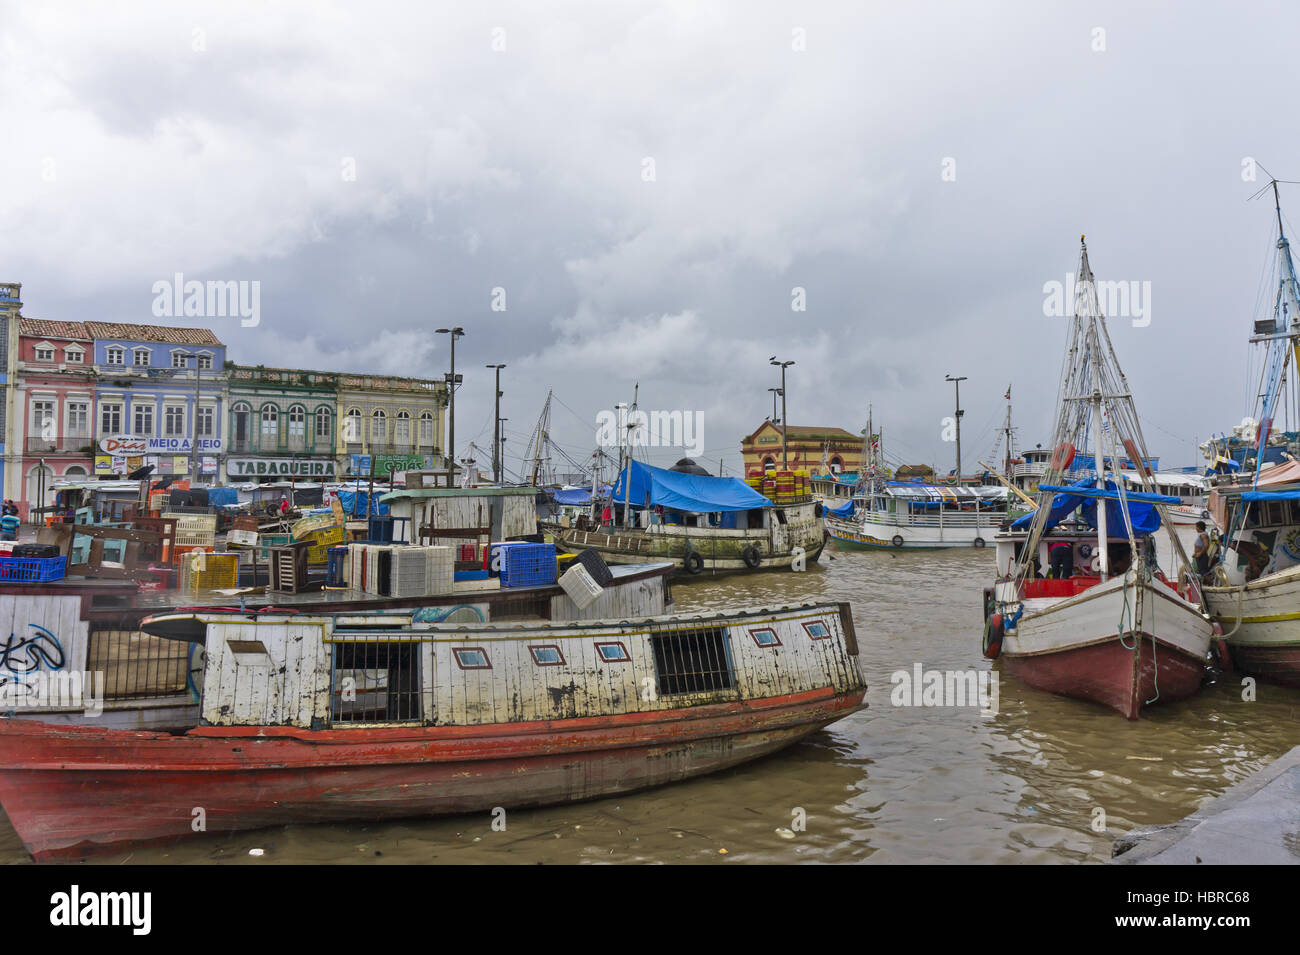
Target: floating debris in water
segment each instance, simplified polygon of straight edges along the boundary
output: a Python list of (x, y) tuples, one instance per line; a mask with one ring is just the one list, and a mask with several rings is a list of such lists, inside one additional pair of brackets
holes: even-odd
[(795, 839), (795, 833), (788, 828), (778, 827), (775, 831), (777, 835), (784, 839)]
[(250, 856), (259, 857), (264, 855), (265, 850), (261, 848), (251, 848), (248, 853)]
[(1163, 761), (1163, 757), (1144, 756), (1132, 755), (1126, 755), (1126, 759), (1130, 760), (1153, 761)]

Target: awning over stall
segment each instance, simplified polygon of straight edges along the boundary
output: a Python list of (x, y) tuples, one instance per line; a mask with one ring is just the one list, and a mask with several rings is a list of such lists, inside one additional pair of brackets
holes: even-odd
[[(1097, 501), (1105, 501), (1108, 534), (1112, 536), (1126, 536), (1127, 532), (1123, 514), (1123, 502), (1114, 483), (1108, 480), (1105, 489), (1095, 488), (1095, 479), (1090, 477), (1068, 486), (1040, 485), (1039, 490), (1057, 492), (1050, 505), (1046, 528), (1055, 527), (1078, 509), (1088, 526), (1097, 529)], [(1128, 511), (1135, 535), (1151, 534), (1160, 527), (1160, 517), (1155, 508), (1156, 504), (1181, 504), (1179, 497), (1138, 492), (1127, 492)], [(1013, 522), (1012, 529), (1026, 529), (1033, 521), (1036, 510)]]

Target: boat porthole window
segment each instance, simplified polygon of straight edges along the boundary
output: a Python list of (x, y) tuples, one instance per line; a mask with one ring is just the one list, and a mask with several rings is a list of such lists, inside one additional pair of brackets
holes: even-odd
[(830, 635), (829, 629), (824, 622), (817, 621), (815, 622), (806, 622), (802, 625), (811, 639), (816, 640), (828, 639)]
[(781, 646), (782, 644), (774, 629), (770, 628), (750, 629), (749, 632), (757, 646), (765, 648)]
[(630, 660), (630, 656), (625, 646), (620, 642), (614, 642), (610, 643), (598, 643), (595, 645), (599, 654), (604, 662), (625, 662)]
[(455, 648), (453, 652), (458, 665), (462, 670), (491, 669), (491, 665), (487, 657), (486, 651), (481, 648)]
[(540, 646), (530, 646), (529, 650), (536, 665), (541, 666), (556, 666), (565, 664), (564, 657), (559, 647), (554, 645), (544, 645)]

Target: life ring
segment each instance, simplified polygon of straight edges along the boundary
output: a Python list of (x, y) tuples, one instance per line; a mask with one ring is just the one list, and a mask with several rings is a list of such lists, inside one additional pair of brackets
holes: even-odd
[(1003, 618), (1000, 613), (993, 613), (985, 623), (982, 648), (984, 657), (991, 660), (997, 658), (1000, 654), (1004, 631)]
[(1063, 472), (1067, 470), (1074, 459), (1076, 450), (1074, 446), (1068, 442), (1063, 442), (1054, 449), (1050, 465), (1051, 471)]
[(1078, 548), (1079, 554), (1085, 560), (1092, 556), (1093, 550), (1092, 546), (1087, 543), (1081, 543)]
[(702, 572), (704, 563), (702, 556), (696, 551), (689, 551), (684, 558), (683, 565), (685, 570), (692, 575), (697, 575)]
[(742, 550), (742, 558), (747, 567), (751, 569), (755, 569), (761, 564), (761, 554), (756, 546), (751, 545)]
[(895, 535), (892, 539), (891, 543), (895, 547), (902, 547), (904, 543), (904, 539), (899, 535)]
[(1201, 509), (1200, 516), (1202, 520), (1209, 520), (1211, 516), (1208, 509)]
[(986, 544), (985, 540), (981, 537), (976, 537), (972, 543), (975, 548), (979, 549), (984, 548)]

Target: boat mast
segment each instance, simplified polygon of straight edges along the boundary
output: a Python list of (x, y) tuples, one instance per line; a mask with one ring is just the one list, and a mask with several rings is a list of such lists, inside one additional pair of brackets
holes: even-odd
[(1012, 430), (1011, 424), (1012, 416), (1012, 409), (1010, 397), (1011, 391), (1010, 383), (1006, 394), (1007, 402), (1007, 408), (1006, 421), (1004, 429), (1005, 445), (1005, 456), (1004, 467), (1005, 475), (1009, 480), (1012, 476), (1013, 465)]
[(630, 527), (630, 495), (632, 452), (632, 435), (634, 426), (633, 419), (636, 413), (639, 394), (639, 382), (634, 385), (634, 399), (630, 411), (627, 426), (627, 467), (625, 473), (625, 497), (623, 517), (624, 527)]
[[(1105, 490), (1105, 469), (1102, 442), (1103, 425), (1102, 420), (1102, 397), (1099, 387), (1093, 396), (1094, 457), (1097, 479), (1096, 485), (1099, 490)], [(1103, 583), (1108, 577), (1108, 535), (1106, 505), (1105, 499), (1098, 499), (1096, 512), (1097, 518), (1098, 552), (1100, 563), (1100, 576)]]

